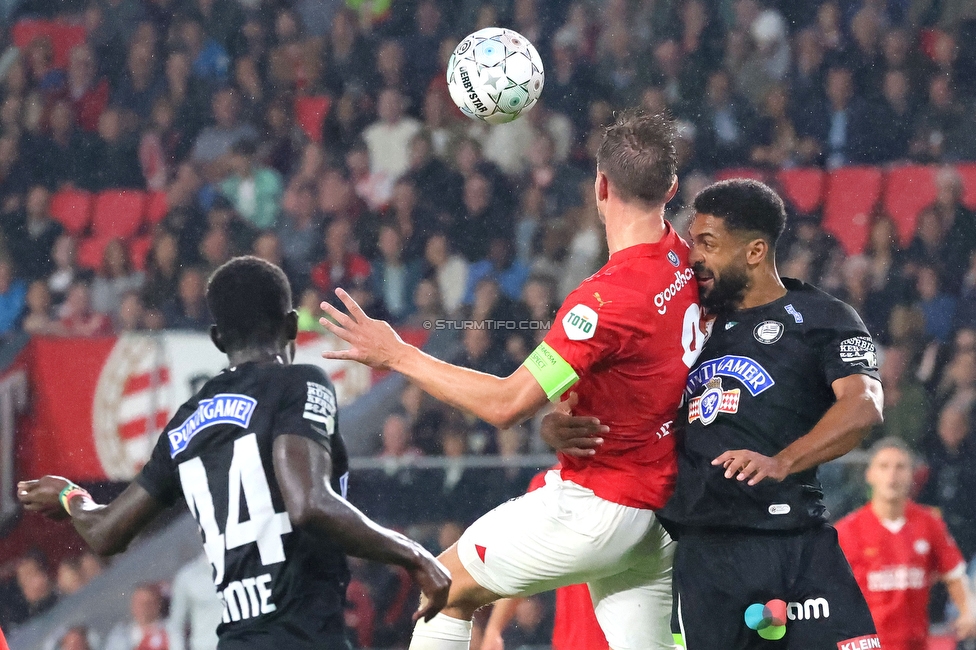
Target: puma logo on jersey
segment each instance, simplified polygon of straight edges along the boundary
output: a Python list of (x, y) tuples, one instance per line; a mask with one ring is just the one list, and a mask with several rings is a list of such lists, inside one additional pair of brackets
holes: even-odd
[(593, 293), (594, 297), (598, 302), (600, 307), (604, 306), (605, 304), (609, 304), (613, 302), (611, 301), (604, 301), (600, 296), (599, 292), (595, 292), (594, 295)]

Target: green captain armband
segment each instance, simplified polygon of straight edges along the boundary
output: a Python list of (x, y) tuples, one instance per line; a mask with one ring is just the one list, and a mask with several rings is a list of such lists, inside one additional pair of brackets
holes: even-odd
[(549, 400), (554, 401), (579, 380), (578, 375), (569, 363), (565, 360), (550, 346), (546, 342), (542, 342), (529, 356), (523, 363), (545, 392)]

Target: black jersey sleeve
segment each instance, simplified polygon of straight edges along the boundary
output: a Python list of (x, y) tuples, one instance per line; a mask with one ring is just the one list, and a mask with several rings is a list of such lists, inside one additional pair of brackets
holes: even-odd
[(827, 382), (831, 384), (838, 379), (857, 374), (864, 374), (879, 380), (877, 353), (875, 343), (860, 317), (852, 307), (840, 301), (833, 301), (824, 312), (824, 344), (821, 350), (821, 367)]
[(273, 428), (272, 437), (287, 434), (302, 436), (313, 440), (323, 445), (331, 452), (333, 439), (338, 433), (337, 401), (335, 390), (326, 373), (319, 367), (308, 365), (296, 365), (289, 368), (288, 379), (283, 389)]
[(159, 437), (155, 445), (150, 458), (135, 479), (153, 498), (168, 507), (172, 505), (182, 497), (182, 488), (178, 477), (176, 468), (170, 455), (170, 447), (167, 433), (169, 426)]

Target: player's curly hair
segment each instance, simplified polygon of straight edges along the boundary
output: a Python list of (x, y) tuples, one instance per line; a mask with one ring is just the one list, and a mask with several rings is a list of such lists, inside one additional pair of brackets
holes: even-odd
[(666, 113), (649, 113), (635, 108), (617, 115), (615, 122), (606, 128), (603, 139), (597, 153), (597, 169), (605, 174), (615, 189), (624, 199), (637, 200), (653, 205), (658, 205), (664, 202), (677, 174), (676, 129), (673, 119)]
[(209, 279), (206, 298), (212, 315), (225, 346), (229, 349), (238, 349), (250, 345), (274, 342), (281, 334), (286, 315), (292, 310), (292, 295), (289, 282), (283, 271), (275, 265), (254, 256), (235, 257), (219, 267)]
[(700, 192), (696, 197), (693, 204), (696, 213), (712, 215), (723, 219), (728, 230), (759, 235), (766, 239), (771, 249), (775, 249), (776, 242), (784, 230), (786, 222), (786, 210), (783, 200), (773, 189), (761, 182), (749, 179), (732, 179), (712, 184)]

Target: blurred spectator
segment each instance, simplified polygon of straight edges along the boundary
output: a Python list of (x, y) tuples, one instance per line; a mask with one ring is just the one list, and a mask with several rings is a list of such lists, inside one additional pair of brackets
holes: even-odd
[(94, 650), (87, 628), (83, 627), (73, 627), (62, 636), (59, 644), (56, 650)]
[(379, 210), (385, 207), (391, 196), (395, 178), (385, 171), (375, 168), (371, 162), (371, 154), (368, 145), (362, 141), (357, 141), (348, 150), (345, 157), (345, 162), (348, 169), (350, 179), (354, 185), (356, 194), (373, 210)]
[(277, 222), (276, 231), (281, 247), (282, 255), (285, 263), (284, 267), (294, 288), (302, 289), (307, 283), (311, 272), (314, 252), (319, 245), (323, 228), (321, 216), (316, 207), (315, 188), (309, 183), (301, 182), (286, 192), (286, 206)]
[(409, 260), (405, 258), (406, 254), (402, 234), (395, 226), (387, 224), (380, 227), (378, 241), (379, 257), (370, 263), (373, 291), (384, 303), (386, 309), (395, 322), (403, 319), (414, 310), (413, 297), (416, 286), (420, 280), (422, 268), (419, 259)]
[(155, 62), (156, 54), (153, 43), (137, 40), (133, 40), (129, 48), (125, 72), (119, 82), (114, 85), (110, 103), (121, 111), (127, 112), (138, 119), (149, 115), (155, 100), (163, 93), (163, 84), (157, 73)]
[(22, 624), (30, 618), (51, 609), (57, 603), (57, 596), (43, 556), (38, 553), (31, 553), (17, 561), (15, 572), (16, 588), (2, 608), (6, 612), (5, 619), (1, 622), (5, 628)]
[(63, 231), (63, 227), (51, 217), (49, 210), (50, 192), (41, 185), (34, 185), (28, 192), (24, 210), (6, 224), (7, 243), (19, 275), (30, 280), (45, 277), (53, 271), (52, 249)]
[(95, 189), (95, 155), (96, 139), (91, 135), (76, 129), (73, 111), (69, 102), (61, 99), (52, 106), (50, 114), (50, 134), (45, 136), (31, 136), (22, 143), (22, 160), (31, 169), (37, 170), (36, 182), (40, 182), (52, 188), (68, 185), (83, 189)]
[(942, 263), (944, 271), (941, 278), (950, 292), (957, 292), (972, 255), (976, 248), (976, 213), (964, 206), (962, 202), (963, 190), (962, 181), (957, 171), (950, 167), (944, 167), (936, 174), (937, 198), (932, 207), (941, 225), (941, 230), (944, 234), (945, 245), (939, 256), (930, 262)]
[(218, 226), (212, 226), (205, 233), (199, 245), (199, 255), (203, 270), (203, 276), (207, 277), (223, 264), (231, 259), (234, 253), (233, 244), (228, 229)]
[(406, 172), (409, 166), (410, 141), (420, 129), (419, 121), (404, 115), (404, 97), (397, 89), (389, 87), (379, 93), (377, 104), (378, 120), (364, 130), (363, 137), (368, 147), (371, 164), (371, 171), (381, 173), (393, 181)]
[(133, 592), (130, 603), (130, 620), (119, 623), (107, 634), (103, 650), (166, 650), (170, 647), (165, 622), (163, 616), (163, 599), (158, 587), (154, 585), (141, 585)]
[(881, 162), (907, 159), (909, 155), (909, 146), (915, 126), (916, 112), (910, 93), (909, 80), (904, 70), (895, 69), (885, 72), (882, 82), (882, 99), (875, 104), (870, 114), (870, 121), (874, 124), (884, 124), (885, 128), (874, 128), (873, 133), (874, 137), (870, 145), (867, 160), (874, 162)]
[(760, 116), (755, 127), (756, 146), (751, 150), (750, 159), (752, 163), (764, 167), (778, 168), (790, 165), (800, 160), (799, 139), (796, 127), (789, 113), (789, 99), (786, 89), (778, 84), (770, 87), (763, 100)]
[(535, 135), (529, 155), (528, 183), (542, 191), (544, 202), (544, 211), (546, 216), (555, 214), (560, 215), (581, 202), (577, 188), (584, 175), (576, 168), (566, 164), (557, 162), (555, 158), (555, 144), (553, 138), (548, 133), (542, 132)]
[(193, 76), (205, 82), (214, 83), (226, 82), (228, 75), (230, 59), (223, 45), (206, 32), (198, 17), (190, 16), (185, 18), (178, 24), (179, 36), (181, 43), (188, 53)]
[(383, 458), (396, 463), (422, 455), (419, 449), (412, 445), (409, 430), (406, 424), (406, 420), (403, 414), (394, 412), (388, 415), (384, 421), (382, 429), (382, 449), (380, 455)]
[[(404, 259), (411, 262), (417, 261), (422, 257), (426, 241), (431, 232), (441, 225), (436, 217), (430, 210), (419, 205), (418, 189), (413, 179), (409, 177), (401, 177), (394, 186), (389, 208), (382, 215), (383, 220), (397, 229), (403, 238)], [(360, 228), (360, 239), (365, 233)]]
[[(29, 183), (29, 176), (23, 165), (19, 163), (20, 159), (19, 143), (17, 138), (12, 134), (0, 135), (0, 214), (11, 213), (15, 212), (21, 208), (24, 193)], [(0, 134), (4, 133), (0, 124)], [(4, 109), (0, 107), (0, 113)], [(4, 103), (4, 107), (8, 104)]]
[(923, 266), (918, 271), (916, 288), (920, 299), (919, 305), (925, 316), (925, 334), (941, 342), (947, 340), (951, 331), (955, 312), (955, 298), (941, 290), (939, 278), (934, 268), (930, 266)]
[(64, 303), (61, 308), (60, 325), (66, 336), (85, 337), (108, 336), (112, 334), (112, 324), (110, 319), (106, 316), (93, 310), (91, 303), (89, 284), (87, 280), (81, 279), (74, 281), (69, 289)]
[(122, 134), (122, 117), (116, 109), (109, 108), (100, 115), (98, 130), (98, 138), (93, 145), (91, 162), (94, 166), (91, 189), (102, 190), (113, 188), (145, 188), (145, 180), (143, 176), (136, 143)]
[(62, 597), (69, 596), (79, 591), (85, 586), (86, 582), (81, 570), (79, 557), (67, 557), (62, 559), (58, 566), (56, 578), (57, 593)]
[(115, 327), (118, 332), (137, 332), (146, 329), (156, 329), (155, 324), (149, 322), (146, 309), (141, 296), (138, 292), (130, 291), (121, 296), (120, 306), (115, 319)]
[(199, 331), (203, 332), (208, 331), (212, 323), (205, 297), (206, 275), (202, 269), (191, 267), (183, 270), (180, 275), (176, 295), (162, 307), (162, 311), (167, 328)]
[(48, 276), (47, 283), (51, 293), (52, 304), (56, 307), (62, 304), (72, 283), (84, 274), (78, 267), (75, 259), (76, 251), (75, 241), (69, 234), (61, 234), (54, 243), (52, 254), (54, 269)]
[(118, 313), (123, 295), (128, 292), (137, 291), (141, 289), (146, 278), (143, 273), (133, 268), (128, 249), (122, 239), (114, 239), (109, 241), (103, 252), (101, 267), (92, 284), (91, 294), (92, 306), (96, 312), (111, 316)]
[(913, 449), (919, 451), (922, 447), (923, 438), (931, 423), (930, 402), (923, 386), (910, 371), (911, 356), (908, 350), (898, 347), (890, 347), (885, 352), (880, 370), (881, 379), (885, 388), (884, 395), (885, 420), (871, 436), (871, 441), (886, 437), (895, 437), (901, 439)]
[(26, 295), (27, 312), (22, 323), (22, 329), (27, 333), (33, 335), (58, 335), (63, 333), (59, 321), (54, 318), (50, 291), (47, 284), (44, 280), (33, 280), (28, 288)]
[(91, 47), (85, 42), (71, 49), (65, 89), (67, 98), (71, 101), (77, 121), (78, 127), (91, 133), (97, 130), (99, 117), (106, 107), (109, 99), (109, 85), (107, 79), (99, 76), (97, 63)]
[(185, 153), (187, 139), (182, 126), (176, 124), (176, 116), (173, 106), (167, 98), (161, 97), (154, 104), (149, 120), (149, 124), (139, 140), (138, 147), (138, 156), (145, 188), (155, 191), (164, 191), (177, 161)]
[(191, 143), (206, 121), (210, 104), (209, 99), (209, 88), (205, 81), (192, 75), (192, 63), (189, 52), (182, 49), (173, 49), (166, 58), (164, 74), (165, 78), (165, 86), (164, 96), (172, 108), (176, 117), (175, 122), (181, 130), (182, 142), (179, 150), (180, 158), (184, 157)]
[(91, 551), (86, 549), (82, 553), (79, 560), (82, 573), (86, 584), (90, 582), (103, 573), (104, 569), (104, 560)]
[(0, 259), (0, 336), (12, 333), (19, 322), (24, 310), (27, 291), (27, 284), (22, 280), (14, 277), (14, 270), (10, 261), (6, 259)]
[(428, 267), (427, 276), (432, 278), (437, 284), (446, 313), (453, 316), (461, 306), (467, 285), (468, 269), (468, 263), (462, 256), (452, 253), (447, 236), (441, 232), (430, 233), (427, 241), (424, 258)]
[(258, 134), (252, 125), (240, 122), (240, 101), (237, 91), (231, 88), (222, 88), (215, 93), (212, 100), (212, 114), (214, 124), (203, 129), (196, 138), (191, 155), (194, 161), (204, 163), (213, 163), (228, 154), (236, 143), (246, 139), (256, 139)]
[(928, 103), (921, 109), (915, 124), (914, 135), (910, 148), (911, 155), (922, 162), (936, 162), (944, 160), (951, 154), (955, 154), (953, 141), (963, 142), (969, 139), (959, 128), (965, 123), (962, 117), (966, 109), (954, 97), (951, 80), (942, 74), (931, 79), (928, 86)]
[(148, 309), (160, 309), (176, 292), (180, 267), (178, 253), (177, 238), (172, 234), (165, 231), (159, 231), (155, 236), (146, 260), (146, 278), (142, 295)]
[(521, 295), (523, 286), (529, 275), (529, 267), (516, 258), (511, 239), (504, 237), (491, 237), (486, 257), (470, 265), (468, 271), (467, 289), (464, 301), (467, 305), (473, 301), (475, 288), (482, 279), (490, 277), (495, 280), (504, 295), (513, 300), (517, 300)]
[(488, 254), (488, 243), (492, 237), (511, 237), (513, 229), (512, 219), (503, 210), (495, 199), (492, 184), (488, 178), (480, 174), (474, 174), (465, 179), (463, 200), (465, 208), (451, 230), (452, 244), (470, 263), (483, 259)]
[(202, 553), (178, 571), (172, 582), (171, 597), (167, 627), (169, 650), (216, 650), (217, 644), (216, 628), (221, 622), (223, 605), (215, 590), (212, 577), (213, 568), (205, 554)]
[(326, 227), (324, 240), (325, 258), (312, 268), (311, 275), (311, 283), (328, 302), (338, 302), (333, 290), (338, 287), (347, 288), (352, 285), (366, 281), (370, 277), (371, 269), (370, 264), (364, 257), (352, 251), (350, 241), (351, 229), (349, 223), (343, 220), (334, 220)]
[(221, 183), (221, 190), (232, 202), (238, 214), (258, 228), (267, 229), (275, 226), (282, 194), (282, 180), (276, 171), (257, 163), (255, 159), (257, 152), (256, 144), (251, 140), (240, 140), (231, 149), (231, 175)]
[(856, 95), (851, 71), (844, 67), (832, 67), (826, 75), (826, 100), (813, 108), (798, 125), (802, 135), (808, 139), (806, 146), (811, 151), (819, 151), (827, 167), (831, 168), (869, 161), (871, 156), (869, 145), (876, 126), (868, 121), (868, 108), (864, 101)]
[(929, 466), (929, 477), (919, 496), (920, 502), (937, 507), (965, 557), (970, 558), (976, 553), (976, 505), (971, 497), (976, 489), (976, 447), (971, 434), (972, 398), (968, 396), (959, 396), (946, 404), (939, 413), (936, 425), (936, 438), (929, 443), (925, 459)]
[(754, 118), (745, 99), (736, 96), (733, 92), (728, 74), (723, 71), (717, 71), (708, 76), (704, 106), (697, 123), (696, 144), (702, 159), (708, 161), (710, 168), (721, 168), (735, 165), (739, 161), (747, 157), (748, 147), (752, 141)]
[[(412, 138), (410, 146), (409, 178), (414, 182), (417, 203), (423, 208), (438, 213), (455, 213), (461, 204), (461, 188), (463, 184), (459, 174), (448, 167), (443, 161), (436, 157), (430, 131), (422, 130)], [(425, 237), (430, 232), (424, 232)]]

